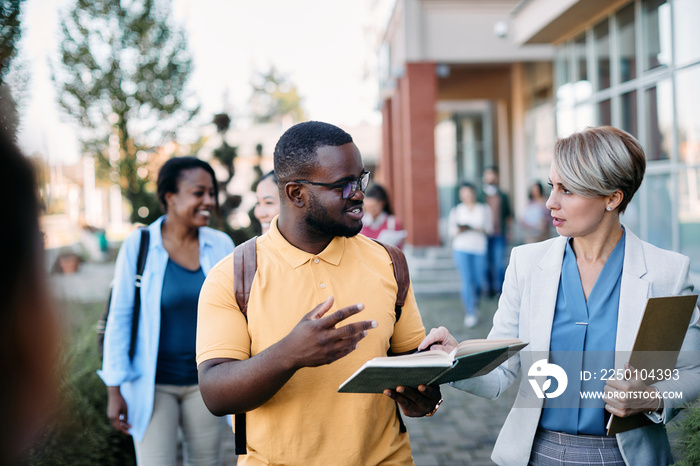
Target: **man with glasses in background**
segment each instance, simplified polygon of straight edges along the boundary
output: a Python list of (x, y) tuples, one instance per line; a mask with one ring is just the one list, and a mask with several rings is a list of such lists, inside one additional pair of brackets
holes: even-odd
[(305, 122), (288, 129), (278, 141), (273, 157), (280, 193), (280, 212), (266, 234), (257, 239), (257, 270), (251, 287), (246, 316), (239, 310), (233, 290), (234, 269), (231, 255), (218, 264), (209, 274), (200, 295), (197, 348), (201, 392), (209, 410), (218, 415), (247, 412), (247, 455), (239, 457), (239, 464), (398, 464), (413, 464), (409, 441), (401, 424), (395, 401), (407, 416), (422, 416), (434, 412), (441, 396), (438, 387), (393, 387), (382, 395), (337, 393), (338, 387), (371, 357), (414, 352), (424, 335), (423, 325), (411, 288), (398, 321), (395, 312), (397, 285), (389, 255), (382, 246), (361, 235), (364, 193), (370, 177), (364, 168), (359, 150), (348, 133), (335, 126), (319, 122)]

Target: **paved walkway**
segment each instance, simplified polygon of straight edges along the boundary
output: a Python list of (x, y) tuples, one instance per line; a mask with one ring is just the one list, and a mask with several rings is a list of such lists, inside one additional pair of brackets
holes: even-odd
[[(460, 391), (444, 385), (442, 391), (445, 402), (433, 418), (405, 419), (409, 432), (415, 461), (418, 466), (455, 465), (492, 465), (490, 454), (497, 435), (510, 407), (510, 399), (490, 401)], [(485, 337), (490, 327), (491, 318), (496, 306), (495, 300), (482, 301), (482, 320), (474, 329), (465, 329), (462, 324), (463, 315), (458, 294), (448, 293), (417, 294), (417, 298), (426, 329), (444, 324), (459, 340)], [(113, 263), (83, 263), (77, 274), (65, 275), (55, 274), (50, 277), (57, 299), (78, 302), (106, 301), (113, 272)], [(226, 439), (226, 465), (235, 464), (235, 456), (233, 452), (233, 436), (227, 428)]]

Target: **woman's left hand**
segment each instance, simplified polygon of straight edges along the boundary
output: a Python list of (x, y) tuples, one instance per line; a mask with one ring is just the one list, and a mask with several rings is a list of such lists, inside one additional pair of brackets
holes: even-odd
[(626, 364), (625, 369), (633, 375), (633, 378), (622, 380), (617, 380), (609, 379), (604, 389), (606, 402), (605, 409), (609, 412), (619, 417), (627, 417), (642, 412), (653, 412), (663, 407), (663, 401), (659, 399), (658, 389), (648, 385), (643, 381), (636, 378), (637, 370)]

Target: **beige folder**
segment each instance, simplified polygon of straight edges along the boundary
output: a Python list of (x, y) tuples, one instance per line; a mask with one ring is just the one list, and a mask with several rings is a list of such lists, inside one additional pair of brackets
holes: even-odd
[[(675, 368), (679, 353), (698, 299), (698, 295), (681, 295), (683, 296), (655, 297), (648, 299), (642, 321), (638, 331), (630, 358), (629, 364), (640, 373), (666, 373)], [(643, 412), (635, 415), (623, 418), (611, 415), (608, 424), (607, 434), (612, 435), (653, 423)], [(659, 380), (658, 376), (653, 380), (645, 380), (649, 385)]]

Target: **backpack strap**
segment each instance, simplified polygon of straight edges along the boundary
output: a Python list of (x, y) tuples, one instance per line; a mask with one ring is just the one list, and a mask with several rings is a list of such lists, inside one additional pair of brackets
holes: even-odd
[[(247, 307), (254, 277), (257, 270), (256, 236), (235, 247), (233, 254), (234, 276), (234, 291), (236, 301), (241, 312), (247, 317)], [(235, 455), (243, 455), (247, 453), (246, 442), (246, 413), (239, 413), (234, 415), (235, 445)]]
[[(383, 246), (388, 253), (391, 259), (395, 278), (398, 286), (395, 307), (396, 322), (398, 322), (402, 313), (402, 308), (405, 303), (410, 284), (410, 279), (408, 265), (405, 256), (401, 250), (396, 246), (373, 239), (374, 241)], [(398, 403), (396, 403), (396, 412), (399, 422), (399, 431), (403, 433), (407, 432), (407, 428), (403, 420)]]
[(135, 350), (139, 323), (141, 294), (141, 289), (142, 279), (149, 247), (150, 234), (148, 228), (140, 228), (141, 232), (139, 251), (137, 261), (137, 268), (135, 278), (135, 291), (133, 312), (132, 321), (131, 336), (129, 352), (129, 359), (133, 361)]
[(253, 237), (236, 247), (233, 254), (234, 270), (234, 290), (236, 301), (241, 312), (247, 317), (247, 307), (253, 280), (257, 270), (256, 241), (257, 237)]
[(375, 239), (374, 241), (384, 247), (388, 253), (392, 261), (394, 275), (398, 286), (395, 306), (396, 322), (399, 320), (402, 312), (402, 308), (405, 303), (410, 284), (410, 279), (408, 265), (404, 254), (399, 248), (393, 245), (379, 241)]

